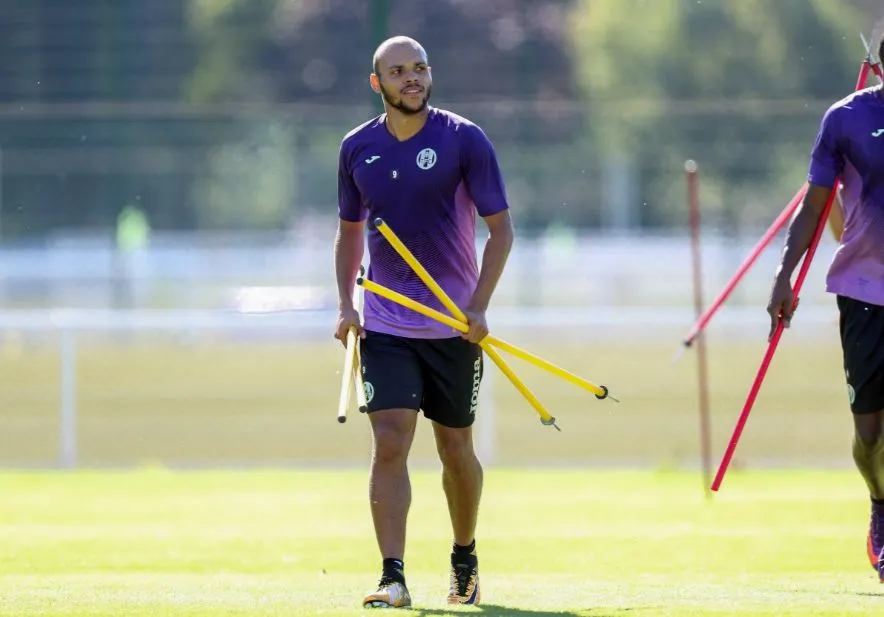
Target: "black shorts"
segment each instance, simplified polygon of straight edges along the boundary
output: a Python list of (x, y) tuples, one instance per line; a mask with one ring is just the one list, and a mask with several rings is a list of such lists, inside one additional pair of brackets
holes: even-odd
[(459, 428), (471, 426), (474, 422), (483, 370), (483, 359), (481, 347), (460, 337), (440, 339), (415, 339), (368, 331), (365, 338), (359, 342), (368, 413), (386, 409), (407, 409), (422, 410), (426, 417), (446, 427)]
[(839, 295), (836, 302), (840, 312), (840, 331), (842, 344), (844, 368), (851, 411), (855, 414), (866, 414), (884, 410), (884, 306), (875, 305)]

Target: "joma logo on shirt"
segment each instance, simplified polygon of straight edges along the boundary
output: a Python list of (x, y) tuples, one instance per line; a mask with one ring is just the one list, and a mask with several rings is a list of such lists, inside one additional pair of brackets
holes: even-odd
[(871, 133), (872, 136), (877, 138), (884, 134), (884, 128), (881, 128)]

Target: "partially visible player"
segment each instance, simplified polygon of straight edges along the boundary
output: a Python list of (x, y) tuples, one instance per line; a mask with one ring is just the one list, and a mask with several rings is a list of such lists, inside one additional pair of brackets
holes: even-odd
[[(359, 328), (364, 384), (373, 439), (369, 492), (373, 522), (382, 560), (381, 576), (377, 589), (363, 598), (364, 607), (406, 607), (412, 605), (404, 570), (406, 520), (412, 497), (407, 462), (420, 410), (432, 422), (453, 534), (448, 597), (449, 604), (479, 604), (480, 592), (475, 534), (484, 473), (474, 451), (472, 435), (484, 359), (478, 342), (488, 334), (485, 314), (508, 257), (514, 236), (504, 185), (492, 144), (480, 127), (460, 115), (428, 105), (433, 82), (426, 52), (416, 40), (396, 36), (381, 44), (374, 55), (370, 85), (383, 99), (384, 113), (351, 130), (341, 142), (339, 165), (339, 222), (335, 253), (340, 312), (335, 336), (343, 343), (350, 325)], [(368, 220), (369, 279), (446, 313), (445, 308), (373, 225), (374, 218), (381, 217), (469, 318), (469, 332), (464, 334), (369, 292), (365, 296), (363, 325), (353, 305), (352, 291), (364, 248), (364, 236)], [(475, 244), (476, 215), (482, 217), (489, 233), (479, 271)]]
[[(840, 332), (847, 393), (854, 425), (853, 459), (868, 488), (871, 513), (866, 543), (869, 560), (884, 583), (884, 90), (879, 85), (855, 92), (830, 106), (824, 115), (812, 150), (808, 177), (810, 188), (790, 225), (780, 263), (775, 274), (768, 307), (772, 334), (781, 318), (787, 328), (792, 318), (793, 294), (791, 276), (808, 247), (836, 179), (840, 177), (843, 184), (840, 209), (836, 202), (832, 207), (843, 211), (843, 231), (830, 222), (839, 244), (829, 268), (826, 281), (827, 291), (834, 294), (840, 314)], [(879, 57), (884, 56), (883, 36), (879, 45)]]

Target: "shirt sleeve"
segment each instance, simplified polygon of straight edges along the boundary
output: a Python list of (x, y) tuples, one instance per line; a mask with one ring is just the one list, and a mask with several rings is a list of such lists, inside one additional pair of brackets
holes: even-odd
[(839, 144), (840, 140), (840, 125), (839, 118), (834, 112), (836, 108), (830, 108), (824, 115), (821, 121), (817, 136), (811, 152), (811, 157), (808, 176), (808, 183), (825, 187), (832, 187), (837, 179), (841, 174), (845, 165), (845, 157)]
[(492, 215), (507, 209), (508, 205), (504, 184), (495, 152), (492, 144), (482, 129), (475, 125), (465, 127), (465, 134), (462, 144), (462, 171), (466, 188), (476, 207), (478, 214), (483, 217)]
[(361, 222), (367, 217), (367, 210), (362, 202), (361, 195), (349, 169), (349, 157), (346, 142), (342, 142), (339, 152), (338, 175), (338, 211), (340, 219), (352, 222)]

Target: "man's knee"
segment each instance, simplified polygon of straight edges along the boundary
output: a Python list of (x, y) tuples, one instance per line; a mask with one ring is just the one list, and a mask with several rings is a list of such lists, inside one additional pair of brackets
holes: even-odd
[(473, 464), (475, 457), (470, 431), (469, 429), (448, 429), (437, 436), (437, 450), (442, 464), (446, 469), (455, 470), (459, 469), (467, 465)]
[(413, 437), (415, 426), (415, 412), (408, 410), (384, 410), (371, 413), (374, 447), (374, 459), (380, 463), (399, 463), (407, 459)]
[(877, 412), (866, 414), (858, 414), (854, 415), (855, 432), (855, 440), (865, 449), (871, 450), (877, 447), (884, 439), (884, 435), (882, 435), (882, 416), (884, 416), (884, 412)]

